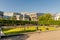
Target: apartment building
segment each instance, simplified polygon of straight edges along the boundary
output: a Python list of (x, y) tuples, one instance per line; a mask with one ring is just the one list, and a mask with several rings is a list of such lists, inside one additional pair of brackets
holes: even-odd
[(19, 13), (13, 12), (4, 12), (4, 16), (3, 16), (5, 19), (14, 20), (12, 19), (17, 20), (22, 20), (21, 16), (22, 17), (23, 16)]
[(38, 17), (44, 14), (44, 13), (31, 12), (23, 12), (19, 13), (13, 12), (4, 12), (3, 16), (4, 14), (3, 18), (11, 20), (15, 19), (16, 20), (21, 20), (34, 21), (38, 21)]
[(15, 13), (16, 19), (17, 20), (22, 20), (23, 16), (21, 13)]
[[(38, 17), (44, 14), (45, 13), (41, 13), (33, 12), (21, 12), (21, 14), (23, 14), (28, 15), (30, 20), (33, 21), (38, 21)], [(24, 18), (23, 17), (23, 19), (24, 19)]]
[[(37, 21), (37, 16), (35, 12), (21, 12), (21, 14), (23, 14), (23, 20), (26, 19), (26, 17), (28, 17), (27, 19), (31, 20), (31, 21)], [(29, 16), (29, 17), (28, 17)]]
[(3, 13), (4, 12), (0, 11), (0, 19), (3, 18)]
[(55, 15), (54, 13), (54, 20), (60, 20), (60, 13), (56, 13)]
[(29, 21), (30, 19), (30, 18), (29, 14), (30, 16), (29, 12), (21, 12), (21, 13), (23, 16), (23, 20), (25, 20)]
[(29, 16), (30, 16), (32, 22), (33, 21), (37, 21), (37, 13), (35, 12), (31, 12)]
[(45, 13), (39, 13), (33, 12), (31, 13), (30, 14), (31, 20), (34, 21), (38, 21), (38, 17), (44, 14)]
[(4, 14), (3, 18), (8, 19), (12, 20), (11, 19), (11, 18), (14, 14), (14, 12), (4, 12)]

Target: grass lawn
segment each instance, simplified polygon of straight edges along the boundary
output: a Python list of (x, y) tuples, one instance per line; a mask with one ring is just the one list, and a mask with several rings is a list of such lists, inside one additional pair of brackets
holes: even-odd
[[(2, 30), (5, 35), (17, 34), (28, 32), (32, 32), (36, 31), (36, 26), (30, 26), (28, 27), (24, 27), (26, 28), (22, 27), (12, 28), (4, 28), (6, 29), (3, 28)], [(38, 30), (43, 31), (47, 31), (46, 27), (47, 29), (48, 27), (48, 31), (56, 30), (60, 30), (60, 28), (51, 27), (43, 26), (38, 26)]]
[(56, 30), (56, 28), (54, 27), (49, 27), (47, 28), (51, 31)]
[(58, 29), (54, 27), (53, 27), (41, 26), (39, 26), (38, 29), (42, 31), (48, 31), (46, 30), (51, 31)]
[(8, 28), (4, 29), (4, 27), (2, 30), (5, 35), (17, 34), (28, 32), (31, 32), (36, 31), (36, 27), (29, 27), (25, 28), (21, 27), (22, 28), (16, 27), (18, 28)]
[(40, 26), (37, 28), (41, 31), (46, 31), (46, 27), (44, 26)]

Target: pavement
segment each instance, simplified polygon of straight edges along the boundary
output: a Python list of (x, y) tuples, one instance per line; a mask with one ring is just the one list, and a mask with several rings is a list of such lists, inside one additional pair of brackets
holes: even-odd
[(2, 37), (1, 40), (60, 40), (60, 30), (56, 31), (58, 30), (54, 31), (50, 31), (44, 32), (35, 32), (24, 34), (17, 35), (11, 36)]
[(0, 40), (26, 40), (29, 36), (26, 34), (19, 34), (17, 35), (6, 36), (2, 36)]
[(29, 38), (25, 39), (28, 40), (60, 40), (60, 31), (47, 31), (49, 32), (45, 32), (37, 33), (29, 34)]
[(0, 36), (5, 36), (5, 35), (1, 30), (0, 32)]

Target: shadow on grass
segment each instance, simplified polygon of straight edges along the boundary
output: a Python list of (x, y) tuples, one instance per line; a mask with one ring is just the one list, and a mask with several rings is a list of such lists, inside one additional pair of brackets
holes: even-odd
[(18, 35), (13, 35), (5, 36), (1, 36), (1, 40), (26, 40), (29, 36), (26, 34), (16, 34)]

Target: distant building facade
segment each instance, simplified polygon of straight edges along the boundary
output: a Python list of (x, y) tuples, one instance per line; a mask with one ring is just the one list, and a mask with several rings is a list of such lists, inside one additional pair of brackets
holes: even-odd
[[(16, 20), (20, 20), (33, 21), (38, 21), (38, 17), (42, 15), (44, 15), (44, 13), (31, 12), (19, 12), (21, 13), (13, 12), (4, 12), (0, 11), (0, 18), (11, 19), (9, 20), (15, 19)], [(60, 20), (60, 13), (56, 13), (58, 14), (51, 14), (53, 19), (56, 20)]]
[(3, 18), (8, 19), (12, 20), (11, 19), (11, 18), (14, 14), (14, 12), (4, 12), (4, 14)]
[(31, 13), (29, 14), (31, 15), (29, 15), (31, 19), (31, 21), (37, 21), (37, 13), (33, 12)]
[(14, 12), (4, 12), (4, 18), (12, 20), (13, 19), (18, 20), (22, 20), (21, 17), (23, 16), (21, 14)]
[(1, 10), (0, 12), (0, 18), (4, 17), (3, 16), (3, 12)]
[(23, 16), (21, 13), (15, 13), (16, 19), (17, 20), (22, 20)]
[[(27, 12), (21, 12), (22, 15), (23, 13), (24, 18), (23, 16), (23, 21), (25, 16), (24, 15), (24, 14), (29, 16), (29, 20), (34, 21), (38, 21), (38, 16), (40, 16), (44, 14), (42, 13), (30, 12), (31, 13)], [(28, 19), (28, 18), (27, 17), (27, 19)]]
[(29, 14), (30, 16), (29, 12), (21, 12), (21, 13), (23, 16), (23, 20), (31, 21), (30, 20), (30, 18)]
[(13, 12), (4, 12), (3, 16), (4, 14), (3, 18), (11, 20), (15, 19), (16, 20), (20, 20), (33, 21), (38, 21), (38, 17), (44, 14), (44, 13), (31, 12), (23, 12), (19, 13)]
[(38, 21), (38, 17), (44, 14), (45, 13), (39, 13), (33, 12), (31, 13), (30, 14), (31, 20), (34, 21)]
[(54, 14), (54, 20), (60, 20), (60, 13), (56, 13), (58, 14)]

